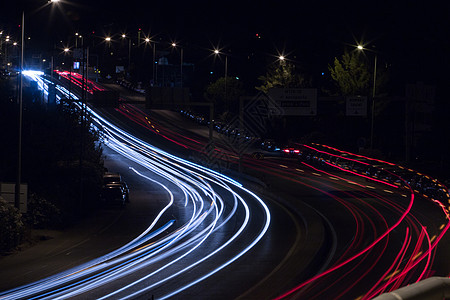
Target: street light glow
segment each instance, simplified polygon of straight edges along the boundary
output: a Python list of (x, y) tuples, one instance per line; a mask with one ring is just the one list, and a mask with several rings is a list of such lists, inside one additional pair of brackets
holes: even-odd
[(70, 49), (68, 48), (64, 48), (64, 52), (66, 52), (66, 53), (70, 51)]
[(51, 3), (55, 3), (60, 2), (60, 0), (50, 0)]
[(111, 41), (111, 37), (107, 37), (106, 36), (105, 41), (110, 42)]
[(357, 48), (359, 50), (363, 50), (364, 49), (362, 45), (358, 45)]
[(145, 38), (145, 42), (148, 42), (146, 43), (150, 42), (150, 38)]
[(122, 34), (122, 38), (126, 38), (126, 35), (124, 34)]
[(174, 47), (176, 47), (176, 43), (174, 43), (170, 44)]
[(214, 52), (215, 54), (219, 54), (220, 53), (218, 49), (215, 49)]
[(283, 61), (284, 59), (285, 61), (285, 56), (281, 55), (279, 56), (279, 60)]

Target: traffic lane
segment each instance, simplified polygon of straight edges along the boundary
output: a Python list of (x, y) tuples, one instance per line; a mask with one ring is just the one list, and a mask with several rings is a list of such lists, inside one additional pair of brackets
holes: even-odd
[[(378, 198), (376, 201), (373, 199), (377, 197), (371, 196), (366, 199), (362, 198), (361, 197), (360, 192), (355, 191), (351, 191), (355, 189), (353, 188), (358, 186), (353, 183), (355, 183), (353, 178), (353, 182), (352, 186), (348, 189), (345, 187), (339, 191), (338, 190), (337, 196), (338, 194), (341, 198), (343, 194), (344, 195), (353, 193), (354, 194), (356, 199), (360, 198), (356, 203), (357, 205), (359, 201), (363, 205), (370, 203), (370, 202), (374, 202), (374, 203), (370, 205), (377, 205), (377, 207), (375, 211), (381, 210), (382, 212), (381, 216), (387, 216), (382, 218), (390, 220), (395, 220), (399, 218), (399, 214), (406, 208), (406, 204), (405, 199), (403, 194), (393, 197), (394, 198), (396, 198), (394, 203), (389, 204), (387, 205), (382, 203), (383, 198)], [(429, 207), (434, 213), (434, 215), (439, 216), (440, 216), (442, 221), (443, 214), (439, 211), (439, 207), (429, 201), (425, 203), (427, 203)], [(377, 187), (380, 188), (378, 197), (385, 197), (391, 193), (393, 191), (387, 190), (384, 186), (382, 187)], [(302, 181), (307, 181), (312, 177), (318, 176), (315, 178), (318, 178), (323, 177), (318, 174), (314, 176), (308, 174), (308, 175), (303, 178)], [(404, 207), (399, 210), (395, 208), (393, 213), (392, 211), (394, 205), (394, 207), (400, 203), (404, 203)], [(402, 236), (401, 235), (396, 238), (391, 234), (389, 239), (393, 238), (397, 240), (397, 241), (401, 241), (402, 240)], [(331, 208), (330, 204), (327, 204), (327, 208), (331, 211), (336, 211), (336, 208), (329, 209)], [(370, 242), (370, 237), (369, 239), (365, 238), (363, 244), (366, 243)], [(350, 198), (345, 200), (348, 201), (350, 200), (354, 197), (349, 197), (347, 196), (343, 198)], [(388, 258), (389, 259), (385, 259), (386, 262), (393, 261)], [(341, 226), (337, 226), (337, 228), (338, 228), (342, 231), (340, 228), (345, 228)], [(378, 226), (371, 226), (376, 230)], [(337, 181), (335, 177), (333, 177), (333, 181)], [(362, 180), (362, 185), (367, 183), (363, 181)], [(378, 217), (379, 218), (374, 217), (373, 219), (376, 220), (380, 218)], [(332, 280), (329, 282), (336, 282), (336, 280)], [(323, 189), (323, 185), (321, 185), (320, 189)], [(324, 180), (327, 176), (323, 176)], [(291, 176), (288, 180), (292, 180)], [(422, 207), (419, 211), (423, 211)], [(308, 173), (309, 172), (302, 170), (306, 173)], [(284, 172), (280, 171), (281, 175)], [(376, 255), (375, 257), (373, 258), (378, 259)], [(354, 291), (358, 290), (355, 287)], [(375, 188), (376, 187), (371, 186), (371, 188)], [(332, 179), (329, 176), (328, 179)], [(392, 198), (392, 196), (390, 196), (388, 198)], [(367, 209), (363, 210), (367, 212)], [(373, 235), (374, 238), (377, 235)], [(322, 288), (319, 290), (323, 290), (323, 286)], [(420, 228), (420, 224), (415, 227), (419, 226)], [(351, 283), (354, 284), (354, 281)], [(415, 234), (419, 234), (418, 232)], [(329, 286), (329, 283), (328, 285), (325, 286)], [(436, 218), (433, 219), (436, 220)], [(358, 276), (355, 277), (358, 278)], [(404, 192), (403, 190), (402, 193)], [(316, 201), (317, 203), (317, 198)], [(381, 208), (380, 206), (381, 203)], [(392, 216), (389, 215), (391, 214)], [(363, 222), (362, 225), (364, 224)]]
[(166, 190), (159, 185), (139, 175), (133, 170), (137, 170), (141, 173), (157, 182), (159, 182), (172, 188), (174, 195), (175, 202), (162, 217), (158, 224), (164, 224), (168, 222), (172, 219), (176, 219), (179, 226), (189, 220), (189, 214), (183, 214), (182, 216), (176, 206), (184, 204), (184, 196), (175, 185), (147, 170), (135, 162), (114, 151), (106, 146), (102, 149), (105, 157), (105, 165), (109, 172), (119, 172), (129, 187), (130, 192), (129, 196), (130, 202), (126, 204), (119, 222), (108, 230), (105, 235), (105, 245), (115, 240), (113, 247), (117, 248), (125, 244), (146, 230), (162, 209), (166, 207), (171, 200)]
[[(110, 284), (97, 288), (79, 297), (100, 297), (114, 290), (132, 283), (137, 283), (120, 293), (114, 295), (114, 297), (125, 297), (131, 293), (140, 291), (141, 289), (151, 287), (150, 291), (143, 291), (144, 295), (150, 293), (158, 298), (184, 287), (204, 276), (220, 268), (249, 247), (261, 232), (266, 221), (266, 212), (261, 208), (259, 203), (254, 203), (252, 199), (241, 195), (247, 202), (251, 217), (248, 224), (242, 225), (248, 217), (248, 212), (241, 204), (234, 213), (234, 197), (223, 196), (227, 212), (223, 218), (226, 223), (219, 223), (214, 231), (208, 236), (204, 242), (197, 240), (191, 245), (186, 245), (173, 252), (167, 249), (161, 254), (161, 258), (123, 278), (119, 278)], [(195, 236), (205, 226), (201, 226), (189, 234)], [(204, 297), (205, 291), (201, 292), (195, 296)], [(170, 276), (180, 272), (180, 275), (173, 278)], [(141, 278), (145, 278), (145, 282), (139, 283)], [(233, 214), (229, 220), (227, 213)], [(221, 188), (213, 185), (214, 190)], [(209, 224), (209, 220), (203, 223)], [(183, 240), (188, 238), (183, 236)], [(135, 295), (135, 297), (143, 295)]]
[[(309, 258), (314, 258), (314, 256), (320, 247), (321, 242), (317, 243), (318, 242), (312, 242), (303, 244), (301, 246), (308, 245), (308, 250), (302, 250), (304, 255), (292, 255), (292, 259), (289, 263), (285, 265), (289, 267), (296, 266), (296, 271), (300, 270), (304, 270), (309, 264)], [(320, 224), (320, 222), (315, 222), (315, 221), (308, 224), (311, 228), (317, 224)], [(277, 236), (283, 237), (286, 230), (285, 230), (278, 233)], [(322, 240), (322, 236), (318, 237), (316, 235), (316, 239), (320, 241)], [(280, 282), (286, 283), (289, 280), (281, 279)], [(151, 139), (153, 142), (153, 138), (147, 135), (146, 139)], [(303, 261), (298, 259), (299, 256), (305, 259)], [(292, 263), (292, 260), (296, 261), (298, 263)], [(297, 254), (299, 250), (297, 248), (296, 252)], [(276, 253), (274, 250), (271, 254)], [(298, 277), (297, 276), (291, 276), (294, 278)], [(290, 273), (292, 274), (295, 272), (291, 271)], [(313, 238), (310, 238), (310, 242), (313, 239)], [(271, 278), (273, 281), (273, 275)], [(307, 270), (310, 272), (310, 269)], [(311, 235), (307, 236), (311, 237)], [(319, 246), (316, 245), (319, 244)], [(320, 269), (320, 267), (317, 268)], [(276, 277), (279, 278), (281, 277)]]
[[(117, 207), (104, 207), (99, 210), (94, 217), (82, 221), (73, 227), (59, 234), (55, 238), (42, 242), (31, 248), (11, 256), (3, 257), (0, 261), (0, 286), (0, 290), (6, 290), (41, 279), (77, 266), (108, 253), (120, 247), (130, 241), (147, 228), (156, 215), (168, 202), (168, 197), (161, 188), (144, 180), (129, 169), (134, 163), (105, 147), (104, 151), (105, 157), (105, 166), (111, 171), (121, 173), (130, 186), (130, 202), (124, 210)], [(174, 208), (174, 213), (180, 211)], [(170, 214), (165, 220), (169, 220)]]

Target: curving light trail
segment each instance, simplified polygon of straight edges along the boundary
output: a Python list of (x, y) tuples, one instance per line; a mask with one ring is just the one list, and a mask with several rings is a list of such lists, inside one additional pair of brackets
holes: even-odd
[[(131, 168), (136, 174), (166, 192), (168, 201), (144, 232), (122, 247), (106, 255), (66, 271), (30, 284), (0, 293), (0, 299), (65, 299), (94, 292), (103, 287), (104, 294), (100, 299), (134, 297), (154, 288), (172, 282), (173, 290), (164, 288), (165, 295), (158, 295), (162, 298), (171, 297), (206, 279), (242, 257), (259, 242), (268, 230), (270, 223), (270, 212), (263, 200), (236, 181), (221, 174), (177, 157), (159, 149), (115, 126), (87, 106), (88, 113), (92, 116), (93, 128), (103, 131), (104, 144), (139, 165), (139, 169)], [(193, 267), (204, 266), (191, 281), (180, 286), (173, 283)], [(167, 211), (175, 202), (179, 202), (184, 211), (184, 217), (176, 220), (168, 218)], [(225, 249), (233, 249), (233, 254), (217, 259), (217, 255)], [(231, 220), (238, 225), (237, 229), (221, 231)], [(68, 97), (70, 92), (62, 86), (56, 88), (63, 97)], [(140, 273), (142, 278), (130, 280), (130, 275)], [(255, 213), (264, 215), (264, 220), (251, 217)], [(114, 283), (120, 281), (120, 289)], [(252, 232), (248, 232), (252, 221)], [(78, 99), (72, 94), (72, 99)], [(108, 284), (115, 289), (108, 288)]]
[[(318, 167), (304, 163), (294, 166), (280, 165), (277, 161), (255, 160), (243, 155), (243, 166), (257, 172), (276, 176), (320, 192), (339, 204), (350, 217), (349, 225), (354, 234), (346, 249), (336, 257), (329, 257), (325, 268), (307, 280), (298, 283), (291, 289), (282, 293), (277, 298), (299, 298), (318, 299), (323, 297), (346, 298), (355, 288), (361, 290), (360, 299), (369, 299), (379, 294), (425, 278), (431, 270), (436, 247), (450, 226), (448, 208), (440, 201), (409, 187), (407, 183), (399, 184), (400, 178), (392, 183), (325, 160), (323, 164), (334, 171), (327, 172)], [(150, 266), (158, 261), (169, 260), (139, 279), (102, 296), (102, 298), (131, 298), (170, 282), (194, 267), (212, 259), (216, 254), (239, 238), (249, 224), (250, 207), (241, 193), (256, 199), (250, 191), (236, 191), (236, 186), (242, 187), (231, 179), (212, 171), (212, 175), (204, 176), (205, 168), (179, 159), (150, 146), (143, 142), (110, 125), (92, 111), (97, 128), (104, 129), (106, 142), (113, 149), (134, 161), (142, 163), (144, 168), (169, 181), (168, 191), (176, 190), (183, 195), (183, 205), (191, 214), (189, 220), (179, 226), (172, 234), (160, 239), (154, 248), (147, 244), (138, 246), (151, 252), (143, 252), (131, 262), (120, 265), (125, 260), (112, 263), (116, 267), (87, 281), (61, 291), (57, 295), (63, 299), (69, 295), (74, 296), (81, 292), (87, 292), (119, 276), (133, 273), (139, 267)], [(160, 126), (142, 111), (131, 105), (121, 104), (118, 112), (151, 131), (185, 148), (203, 152), (205, 141), (190, 138)], [(240, 218), (241, 227), (203, 258), (187, 263), (184, 268), (172, 269), (175, 262), (187, 260), (189, 256), (205, 246), (205, 242), (230, 220), (236, 217), (239, 211), (244, 211), (244, 217)], [(418, 195), (432, 201), (442, 209), (445, 221), (434, 236), (412, 209)], [(401, 168), (392, 163), (355, 154), (324, 145), (303, 146), (309, 149), (349, 163), (365, 165), (384, 165)], [(270, 219), (267, 209), (265, 226), (248, 246), (240, 249), (234, 257), (222, 263), (218, 263), (212, 270), (184, 285), (159, 296), (164, 298), (173, 296), (210, 276), (235, 261), (257, 242), (267, 229)], [(150, 282), (146, 287), (140, 288), (142, 283), (168, 270), (172, 272), (163, 279)], [(446, 199), (450, 199), (446, 187), (434, 180), (444, 192)], [(213, 151), (225, 153), (227, 151), (217, 146)], [(81, 88), (80, 78), (75, 78), (75, 84)], [(238, 159), (230, 153), (227, 159), (234, 158), (233, 163)], [(342, 194), (335, 195), (329, 191), (338, 191)], [(134, 170), (145, 177), (146, 173)], [(373, 181), (370, 185), (362, 180)], [(199, 224), (205, 225), (200, 231)], [(92, 85), (92, 90), (100, 88)], [(346, 191), (356, 191), (356, 195)]]

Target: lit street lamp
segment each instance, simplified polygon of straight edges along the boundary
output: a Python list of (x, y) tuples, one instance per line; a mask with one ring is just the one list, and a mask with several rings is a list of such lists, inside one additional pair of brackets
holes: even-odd
[(228, 62), (227, 64), (227, 59), (228, 55), (225, 54), (220, 52), (218, 49), (215, 49), (214, 52), (214, 54), (218, 55), (220, 54), (224, 54), (225, 56), (225, 81), (226, 83), (227, 73), (228, 72), (227, 69), (228, 67), (227, 66)]
[[(374, 111), (375, 105), (376, 83), (377, 62), (377, 54), (378, 53), (374, 52), (375, 56), (374, 57), (374, 68), (373, 77), (372, 96), (372, 103), (371, 122), (371, 129), (370, 146), (371, 151), (373, 149), (373, 145), (374, 125)], [(358, 45), (357, 48), (360, 51), (368, 50), (361, 45)]]
[[(224, 95), (225, 97), (225, 101), (227, 101), (227, 81), (228, 65), (227, 67), (228, 63), (227, 60), (228, 56), (225, 54), (224, 53), (225, 57), (225, 83), (224, 81), (225, 88), (224, 86), (225, 91)], [(217, 49), (215, 49), (214, 52), (215, 55), (218, 55), (222, 53)]]
[[(22, 11), (21, 37), (21, 50), (20, 73), (20, 78), (19, 101), (19, 118), (18, 141), (18, 154), (17, 175), (15, 189), (15, 207), (20, 210), (20, 193), (22, 162), (22, 134), (23, 102), (23, 82), (24, 60), (24, 47), (25, 43), (24, 43), (25, 17), (25, 13), (26, 12)], [(55, 3), (59, 2), (59, 0), (50, 0), (50, 3)]]
[[(181, 75), (180, 82), (180, 87), (183, 87), (183, 49), (184, 48), (180, 47), (180, 77)], [(177, 47), (177, 45), (174, 41), (172, 44), (172, 47)]]
[[(128, 73), (130, 72), (131, 58), (131, 38), (129, 38), (128, 41)], [(126, 34), (123, 34), (121, 35), (122, 39), (126, 39), (127, 38)]]

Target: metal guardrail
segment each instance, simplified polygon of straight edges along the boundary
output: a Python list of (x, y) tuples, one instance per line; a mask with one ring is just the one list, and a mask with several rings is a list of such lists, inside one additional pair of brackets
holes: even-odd
[(450, 299), (450, 278), (440, 277), (431, 277), (426, 279), (402, 288), (395, 290), (395, 291), (383, 294), (372, 299), (373, 300), (437, 300)]

